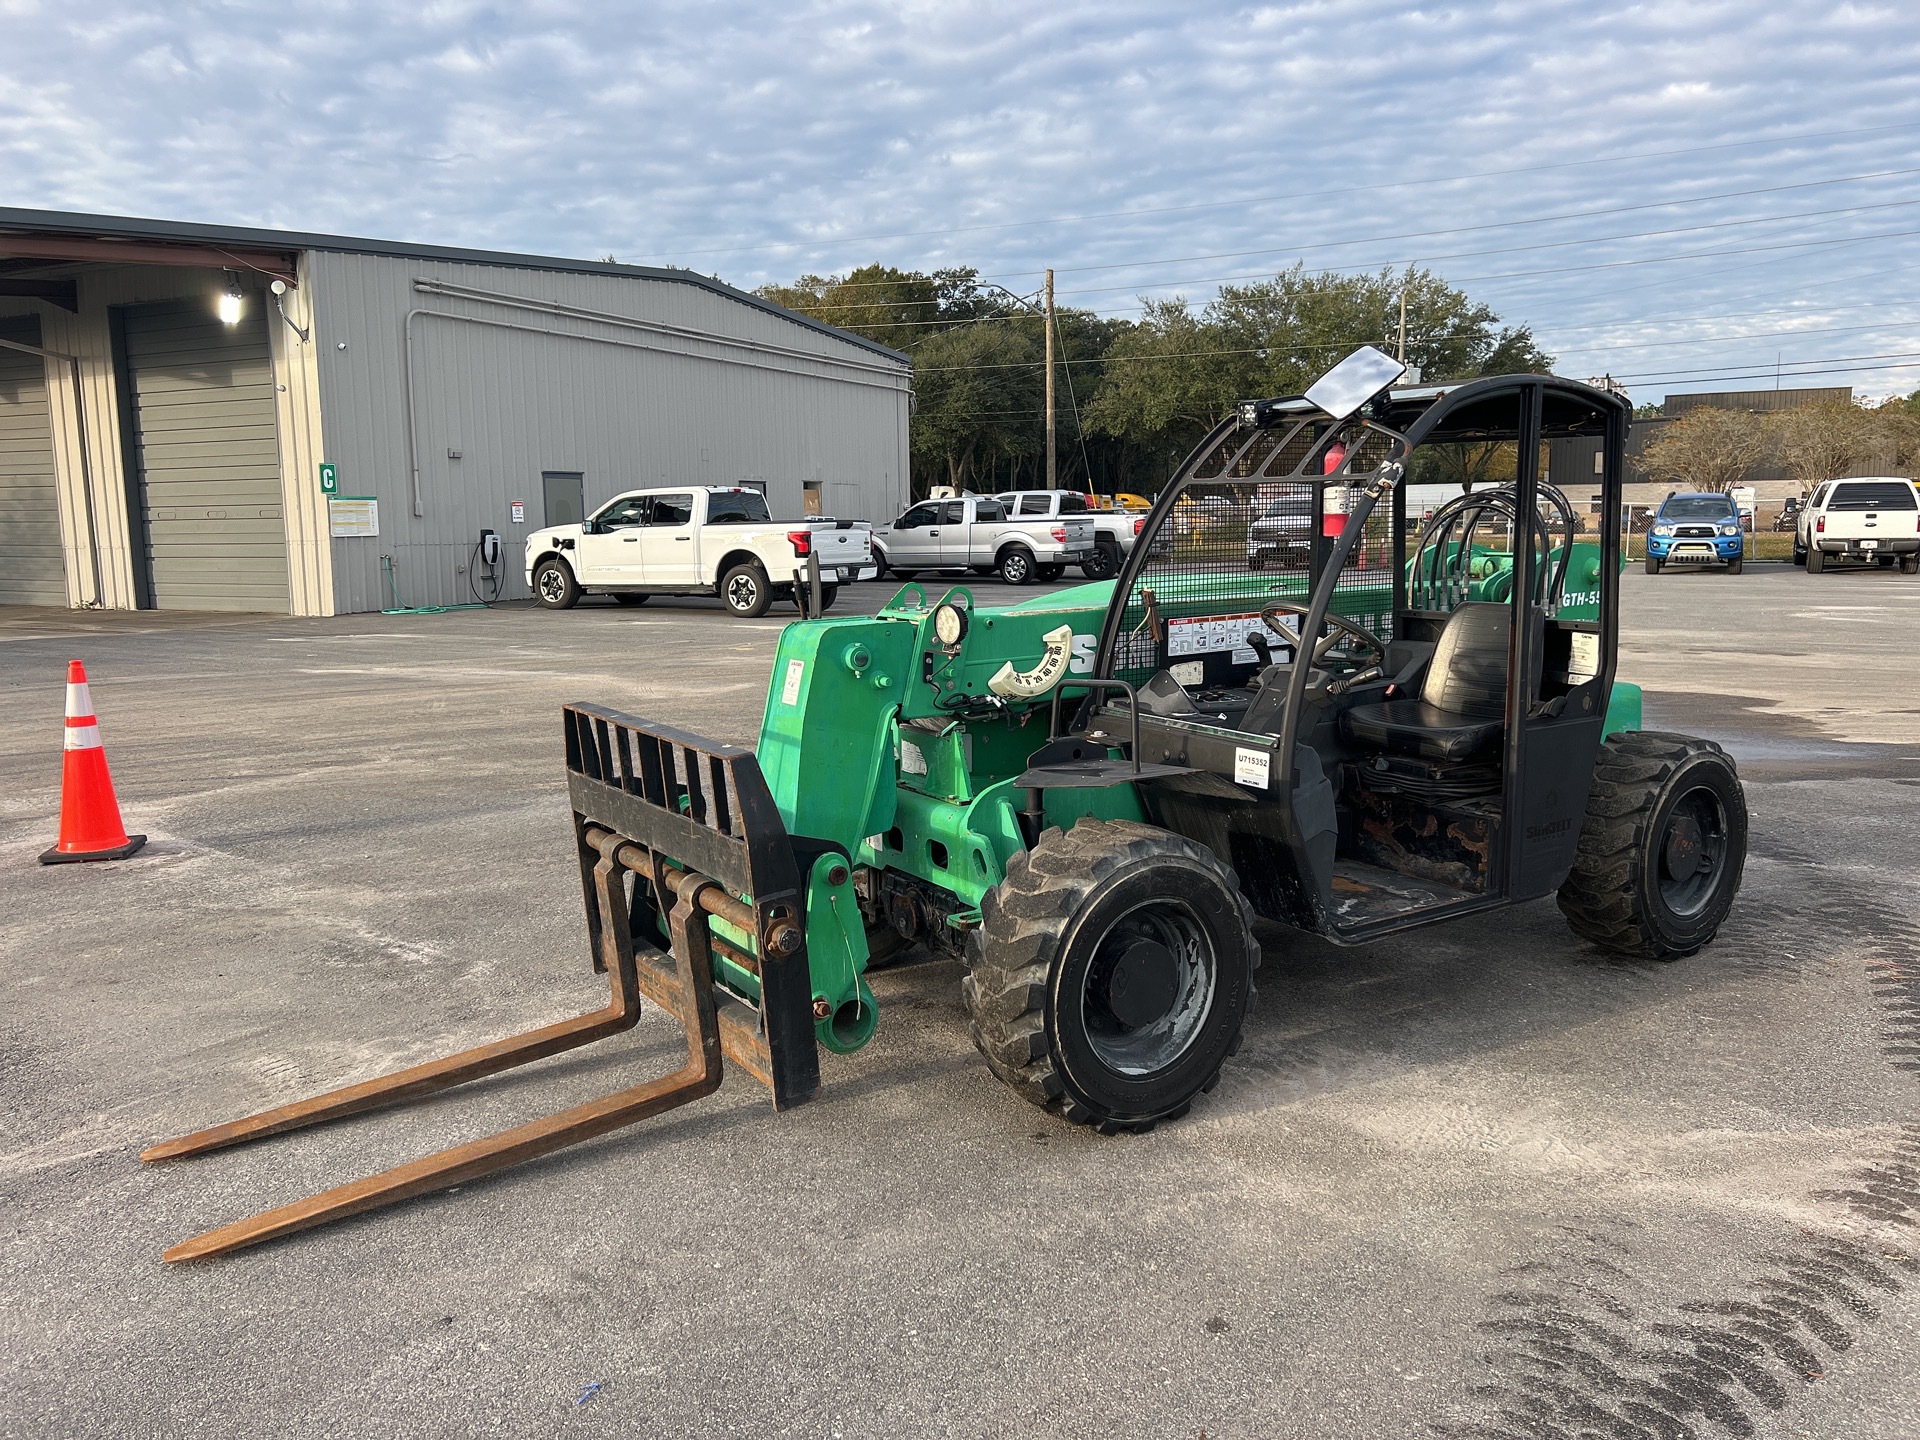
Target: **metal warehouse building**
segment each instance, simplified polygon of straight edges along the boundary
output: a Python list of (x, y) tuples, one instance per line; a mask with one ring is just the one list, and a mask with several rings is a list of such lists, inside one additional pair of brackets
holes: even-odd
[(282, 232), (0, 208), (0, 603), (328, 614), (471, 600), (473, 550), (484, 528), (503, 537), (505, 596), (524, 595), (519, 542), (539, 526), (577, 519), (620, 490), (659, 485), (744, 484), (763, 489), (776, 517), (814, 513), (879, 521), (907, 504), (910, 370), (906, 357), (691, 272)]

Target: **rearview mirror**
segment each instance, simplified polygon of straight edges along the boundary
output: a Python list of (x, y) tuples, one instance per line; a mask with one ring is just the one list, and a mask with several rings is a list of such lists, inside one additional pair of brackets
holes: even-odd
[(1387, 389), (1406, 372), (1406, 365), (1372, 346), (1363, 346), (1341, 361), (1318, 380), (1305, 393), (1305, 398), (1335, 420), (1344, 420)]

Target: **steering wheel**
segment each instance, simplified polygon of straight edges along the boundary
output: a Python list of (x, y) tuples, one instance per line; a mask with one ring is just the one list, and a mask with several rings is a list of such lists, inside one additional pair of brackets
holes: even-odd
[[(1329, 610), (1323, 619), (1335, 632), (1320, 638), (1313, 646), (1311, 664), (1319, 666), (1335, 645), (1343, 638), (1354, 640), (1365, 646), (1374, 655), (1374, 663), (1385, 664), (1387, 649), (1384, 642), (1360, 625), (1344, 616)], [(1292, 614), (1304, 617), (1310, 610), (1310, 604), (1284, 600), (1271, 602), (1261, 611), (1260, 618), (1268, 628), (1293, 643), (1299, 643), (1299, 636), (1278, 623), (1277, 614)]]

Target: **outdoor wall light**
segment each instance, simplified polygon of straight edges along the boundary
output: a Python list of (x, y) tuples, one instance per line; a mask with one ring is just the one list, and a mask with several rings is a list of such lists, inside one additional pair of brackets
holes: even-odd
[(237, 324), (241, 317), (242, 293), (239, 278), (234, 272), (228, 270), (225, 289), (217, 299), (216, 312), (220, 321), (229, 326)]

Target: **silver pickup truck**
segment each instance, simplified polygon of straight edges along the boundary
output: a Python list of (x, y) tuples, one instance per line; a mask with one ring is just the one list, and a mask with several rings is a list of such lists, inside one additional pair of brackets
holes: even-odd
[(875, 526), (873, 548), (886, 571), (905, 579), (924, 571), (970, 570), (981, 575), (997, 573), (1010, 586), (1059, 578), (1068, 565), (1085, 565), (1094, 552), (1095, 536), (1091, 519), (1084, 515), (1026, 522), (1009, 517), (998, 499), (970, 496), (926, 501), (913, 507), (890, 525)]
[(1094, 527), (1094, 549), (1080, 567), (1088, 580), (1106, 580), (1116, 575), (1145, 525), (1146, 514), (1115, 510), (1097, 510), (1091, 507), (1085, 494), (1063, 489), (1003, 492), (994, 496), (1016, 520), (1085, 516)]

